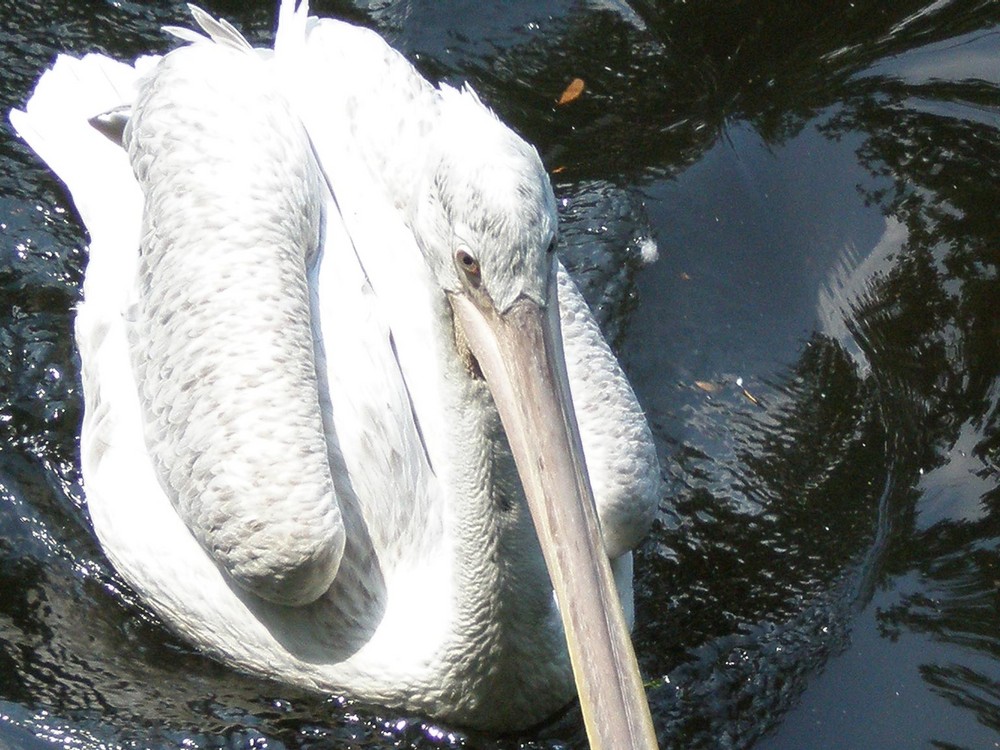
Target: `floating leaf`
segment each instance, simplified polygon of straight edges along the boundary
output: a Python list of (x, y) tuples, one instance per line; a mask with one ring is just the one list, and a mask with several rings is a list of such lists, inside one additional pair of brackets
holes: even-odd
[(713, 393), (719, 391), (719, 386), (713, 383), (705, 381), (694, 381), (695, 386), (704, 391), (708, 393)]
[(585, 88), (585, 84), (583, 80), (579, 78), (574, 78), (569, 84), (563, 92), (558, 101), (557, 104), (561, 106), (569, 103), (577, 99), (583, 92)]

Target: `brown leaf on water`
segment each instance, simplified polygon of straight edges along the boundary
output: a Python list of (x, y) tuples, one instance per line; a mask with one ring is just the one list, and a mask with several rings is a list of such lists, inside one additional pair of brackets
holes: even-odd
[(558, 174), (564, 171), (565, 171), (566, 167), (564, 165), (560, 165), (555, 167), (551, 170), (551, 174)]
[(708, 393), (714, 393), (719, 390), (719, 386), (713, 383), (706, 381), (694, 381), (695, 386), (704, 391)]
[(583, 80), (579, 78), (574, 78), (569, 84), (563, 92), (558, 101), (557, 105), (561, 106), (569, 103), (579, 98), (585, 88), (585, 84)]

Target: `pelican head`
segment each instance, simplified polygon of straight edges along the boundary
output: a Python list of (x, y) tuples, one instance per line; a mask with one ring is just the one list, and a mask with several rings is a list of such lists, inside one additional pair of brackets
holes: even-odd
[(537, 151), (496, 118), (469, 87), (460, 90), (442, 86), (439, 117), (428, 156), (428, 164), (412, 205), (411, 226), (427, 262), (444, 290), (452, 294), (468, 294), (485, 303), (487, 298), (498, 313), (506, 313), (518, 298), (524, 297), (545, 306), (547, 286), (554, 281), (552, 252), (557, 228), (556, 204), (552, 188)]
[(557, 227), (556, 203), (551, 185), (537, 152), (496, 118), (469, 88), (460, 91), (442, 87), (439, 121), (410, 212), (409, 222), (427, 263), (451, 305), (457, 340), (464, 342), (489, 386), (518, 470), (558, 604), (588, 733), (593, 747), (655, 747), (655, 738), (638, 668), (602, 540), (569, 387), (560, 328), (554, 246)]

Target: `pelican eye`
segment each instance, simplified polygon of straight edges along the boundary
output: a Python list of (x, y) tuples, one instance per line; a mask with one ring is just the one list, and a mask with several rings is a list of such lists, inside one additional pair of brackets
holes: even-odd
[(474, 288), (478, 288), (481, 280), (481, 271), (478, 261), (467, 251), (463, 249), (459, 249), (455, 255), (456, 260), (459, 267), (464, 273), (468, 281)]

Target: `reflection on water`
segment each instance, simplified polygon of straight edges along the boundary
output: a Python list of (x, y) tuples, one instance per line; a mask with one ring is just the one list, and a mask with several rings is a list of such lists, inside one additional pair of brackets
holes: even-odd
[[(990, 1), (813, 3), (517, 2), (480, 12), (480, 3), (317, 2), (319, 10), (379, 27), (432, 76), (468, 81), (538, 147), (554, 176), (563, 211), (561, 251), (586, 291), (652, 419), (669, 487), (655, 531), (638, 555), (637, 643), (662, 743), (671, 747), (983, 747), (1000, 733), (1000, 368), (998, 282), (1000, 238), (1000, 7)], [(557, 747), (584, 742), (575, 710), (523, 738), (481, 737), (415, 717), (296, 692), (235, 674), (181, 645), (142, 607), (100, 554), (84, 512), (74, 442), (80, 411), (77, 362), (69, 332), (87, 244), (60, 189), (4, 125), (0, 140), (0, 746)], [(182, 3), (29, 3), (0, 0), (0, 35), (18, 53), (2, 58), (2, 109), (20, 104), (56, 50), (105, 51), (120, 57), (168, 48), (157, 27), (186, 22)], [(270, 36), (272, 2), (207, 4), (262, 42)], [(575, 76), (586, 80), (586, 94), (568, 106), (554, 101)], [(651, 236), (660, 258), (649, 265)]]

